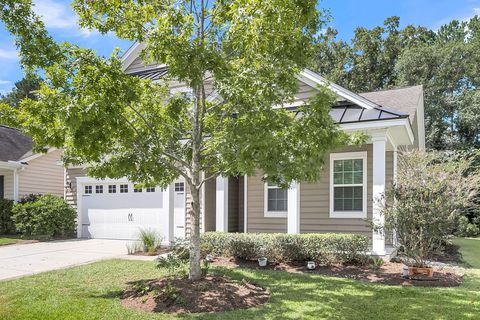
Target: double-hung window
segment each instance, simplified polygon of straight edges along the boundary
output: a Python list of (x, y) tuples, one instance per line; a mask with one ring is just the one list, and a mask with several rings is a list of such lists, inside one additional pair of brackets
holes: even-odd
[(288, 189), (283, 189), (276, 185), (271, 183), (265, 183), (265, 205), (264, 203), (265, 209), (265, 217), (286, 217), (288, 209)]
[(330, 156), (330, 217), (335, 218), (367, 218), (367, 152), (354, 152), (352, 153), (332, 153)]

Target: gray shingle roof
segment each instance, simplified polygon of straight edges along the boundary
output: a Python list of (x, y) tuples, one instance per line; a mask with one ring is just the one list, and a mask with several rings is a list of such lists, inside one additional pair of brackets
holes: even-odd
[(409, 115), (411, 121), (413, 121), (416, 111), (417, 106), (420, 100), (423, 96), (423, 86), (417, 85), (418, 86), (413, 86), (388, 90), (378, 91), (374, 92), (362, 93), (360, 95), (367, 99), (380, 105), (383, 107), (387, 107), (401, 112)]
[(25, 155), (30, 154), (33, 146), (33, 143), (31, 138), (22, 134), (21, 132), (16, 129), (12, 128), (2, 125), (0, 125), (0, 161), (18, 161), (25, 157)]

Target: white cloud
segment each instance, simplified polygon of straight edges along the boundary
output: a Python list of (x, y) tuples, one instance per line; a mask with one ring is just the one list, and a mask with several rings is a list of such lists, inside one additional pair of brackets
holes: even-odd
[(447, 24), (451, 21), (454, 20), (464, 21), (464, 22), (468, 21), (476, 15), (480, 15), (480, 7), (475, 7), (470, 9), (468, 13), (460, 15), (455, 16), (451, 16), (440, 20), (435, 23), (432, 28), (436, 32), (442, 25)]
[(90, 31), (85, 29), (81, 29), (78, 25), (78, 18), (73, 10), (72, 10), (67, 3), (51, 0), (34, 0), (34, 12), (40, 16), (46, 27), (52, 29), (65, 30), (74, 34), (73, 35), (86, 38), (94, 35), (98, 35), (99, 33), (95, 31)]
[(0, 80), (0, 85), (4, 85), (9, 84), (12, 82), (8, 80)]
[(0, 48), (0, 60), (17, 60), (18, 58), (18, 54), (16, 50), (9, 50)]

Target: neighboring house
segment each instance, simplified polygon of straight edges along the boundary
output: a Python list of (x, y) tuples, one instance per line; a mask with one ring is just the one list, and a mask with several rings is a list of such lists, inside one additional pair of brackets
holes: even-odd
[[(365, 219), (381, 219), (379, 202), (377, 201), (388, 186), (395, 180), (398, 150), (409, 149), (425, 149), (423, 86), (417, 86), (369, 93), (357, 94), (325, 80), (316, 73), (306, 70), (297, 76), (299, 90), (295, 101), (287, 107), (293, 111), (316, 93), (321, 85), (331, 89), (338, 97), (330, 112), (332, 118), (345, 132), (362, 131), (369, 137), (365, 145), (336, 150), (329, 155), (320, 181), (316, 183), (293, 183), (287, 191), (263, 182), (261, 173), (248, 177), (219, 177), (206, 183), (202, 192), (202, 231), (305, 233), (310, 232), (338, 232), (363, 234), (371, 238), (372, 252), (378, 255), (387, 255), (391, 250), (391, 240), (371, 231)], [(67, 172), (68, 186), (67, 197), (78, 204), (79, 237), (121, 238), (132, 239), (137, 236), (139, 228), (149, 227), (160, 231), (167, 242), (178, 236), (186, 236), (189, 223), (185, 216), (185, 186), (182, 180), (175, 181), (167, 190), (135, 189), (133, 184), (125, 179), (119, 180), (97, 180), (86, 177), (86, 168), (68, 168)], [(124, 56), (124, 68), (126, 73), (154, 81), (164, 77), (168, 71), (164, 66), (152, 64), (145, 67), (138, 55), (141, 45), (134, 45)], [(172, 82), (171, 90), (177, 92), (189, 89), (176, 82)]]
[(64, 178), (65, 170), (60, 161), (62, 151), (57, 149), (51, 149), (45, 154), (35, 154), (32, 150), (33, 144), (31, 138), (24, 135), (16, 129), (0, 125), (0, 198), (11, 199), (17, 201), (24, 196), (30, 194), (41, 194), (48, 193), (63, 197), (64, 195)]

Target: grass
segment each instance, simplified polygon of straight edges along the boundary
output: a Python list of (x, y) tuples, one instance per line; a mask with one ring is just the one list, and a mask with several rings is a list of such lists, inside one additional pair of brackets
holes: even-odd
[(460, 251), (463, 259), (469, 266), (473, 268), (480, 269), (480, 238), (458, 238), (454, 239), (454, 243), (460, 247)]
[(480, 319), (480, 272), (477, 258), (480, 246), (480, 240), (469, 240), (464, 243), (460, 239), (462, 250), (472, 267), (464, 285), (458, 288), (417, 288), (369, 284), (353, 280), (302, 274), (291, 274), (283, 272), (212, 268), (212, 272), (225, 274), (239, 280), (244, 278), (267, 288), (273, 294), (268, 304), (252, 309), (219, 314), (186, 315), (180, 316), (160, 314), (154, 315), (127, 309), (120, 304), (119, 296), (129, 281), (154, 278), (162, 276), (162, 272), (154, 267), (153, 263), (140, 261), (110, 260), (68, 269), (50, 272), (0, 283), (0, 319), (171, 319), (353, 319)]
[(11, 237), (4, 236), (0, 236), (0, 246), (5, 245), (13, 244), (17, 242), (18, 240), (18, 239)]

